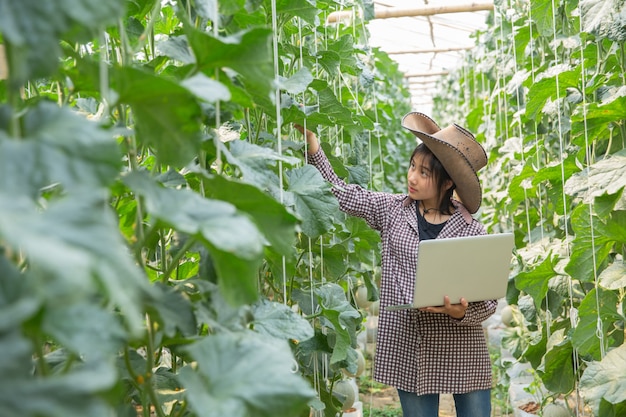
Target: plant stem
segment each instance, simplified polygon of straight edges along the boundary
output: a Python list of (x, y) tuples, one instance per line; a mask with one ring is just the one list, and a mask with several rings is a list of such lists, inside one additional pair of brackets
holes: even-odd
[(196, 241), (190, 237), (185, 243), (181, 249), (176, 253), (164, 274), (162, 278), (162, 283), (167, 283), (172, 272), (178, 267), (178, 263), (183, 256)]

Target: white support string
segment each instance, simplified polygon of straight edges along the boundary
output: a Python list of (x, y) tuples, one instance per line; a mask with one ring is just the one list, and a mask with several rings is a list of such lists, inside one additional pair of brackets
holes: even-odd
[[(531, 72), (532, 85), (535, 81), (535, 69), (534, 54), (531, 52), (534, 51), (534, 39), (532, 19), (532, 8), (529, 3), (528, 7), (530, 44)], [(539, 216), (541, 239), (543, 242), (544, 236), (543, 202), (542, 184), (538, 184), (537, 188), (539, 209)], [(540, 151), (538, 136), (538, 126), (535, 118), (533, 122), (535, 142), (535, 152), (537, 168), (538, 170), (541, 166)]]
[[(278, 45), (277, 13), (276, 0), (271, 0), (273, 43), (274, 84), (275, 90), (274, 94), (276, 118), (276, 128), (275, 135), (277, 142), (277, 152), (282, 158), (282, 140), (281, 135), (282, 125), (282, 121), (280, 109), (280, 89), (278, 88), (279, 82), (279, 68)], [(283, 294), (283, 304), (287, 305), (287, 287), (286, 264), (286, 258), (283, 254), (282, 259), (282, 272)], [(283, 167), (282, 160), (280, 157), (278, 161), (279, 179), (279, 199), (282, 205), (284, 203), (283, 178)]]
[[(596, 336), (600, 342), (601, 358), (606, 355), (606, 350), (604, 334), (600, 311), (601, 307), (598, 280), (595, 239), (593, 212), (593, 200), (591, 197), (588, 203), (592, 253), (593, 270), (595, 289), (596, 289), (595, 296), (597, 315), (597, 323)], [(585, 154), (587, 167), (591, 168), (593, 161), (588, 135), (587, 124), (586, 79), (584, 53), (584, 47), (582, 39), (580, 45), (581, 61), (582, 105), (585, 145)], [(582, 13), (579, 13), (580, 27), (583, 28), (583, 18)], [(587, 180), (588, 188), (591, 189), (589, 175), (586, 176)]]
[[(560, 82), (558, 73), (555, 75), (556, 89), (557, 120), (559, 143), (560, 161), (564, 218), (565, 243), (566, 255), (569, 259), (571, 253), (570, 241), (569, 237), (567, 200), (565, 190), (564, 144), (562, 131), (561, 110)], [(578, 354), (577, 349), (573, 346), (573, 373), (576, 381), (575, 386), (577, 406), (576, 407), (576, 414), (579, 415), (580, 408), (579, 405), (581, 400), (577, 378), (578, 376)], [(573, 304), (573, 283), (572, 277), (568, 277), (568, 286), (570, 306), (570, 310), (569, 314), (572, 328), (576, 327), (578, 314)], [(556, 23), (556, 8), (555, 1), (551, 0), (552, 10), (553, 38), (555, 53), (555, 65), (559, 66), (559, 60), (557, 50), (558, 46), (557, 42)], [(580, 58), (584, 59), (584, 56)]]

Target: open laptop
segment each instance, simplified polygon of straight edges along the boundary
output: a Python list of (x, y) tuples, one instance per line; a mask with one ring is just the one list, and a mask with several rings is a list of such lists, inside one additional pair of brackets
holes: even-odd
[(387, 310), (398, 310), (443, 305), (444, 295), (449, 296), (452, 304), (458, 303), (462, 296), (469, 302), (503, 298), (506, 294), (514, 243), (513, 233), (500, 233), (475, 236), (427, 240), (420, 242), (416, 273), (413, 302), (409, 304), (387, 306)]

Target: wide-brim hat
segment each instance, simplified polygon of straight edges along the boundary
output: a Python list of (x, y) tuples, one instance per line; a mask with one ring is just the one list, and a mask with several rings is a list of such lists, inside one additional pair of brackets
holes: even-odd
[(403, 117), (401, 125), (413, 133), (433, 153), (443, 166), (456, 186), (456, 192), (460, 200), (470, 213), (476, 213), (481, 205), (482, 195), (481, 187), (477, 172), (487, 164), (487, 156), (484, 149), (470, 132), (457, 124), (453, 124), (441, 129), (430, 117), (418, 112), (411, 112)]

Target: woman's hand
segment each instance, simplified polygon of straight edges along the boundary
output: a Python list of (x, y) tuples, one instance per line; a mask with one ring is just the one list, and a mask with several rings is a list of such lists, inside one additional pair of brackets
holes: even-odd
[(319, 149), (319, 143), (315, 134), (311, 131), (307, 129), (305, 134), (305, 128), (298, 124), (294, 124), (295, 128), (304, 135), (308, 146), (307, 153), (311, 154), (315, 154)]
[(436, 307), (426, 307), (418, 309), (421, 311), (435, 313), (443, 314), (447, 314), (453, 318), (460, 320), (464, 318), (467, 309), (469, 304), (465, 298), (461, 298), (459, 304), (451, 304), (449, 296), (444, 296), (444, 305)]

